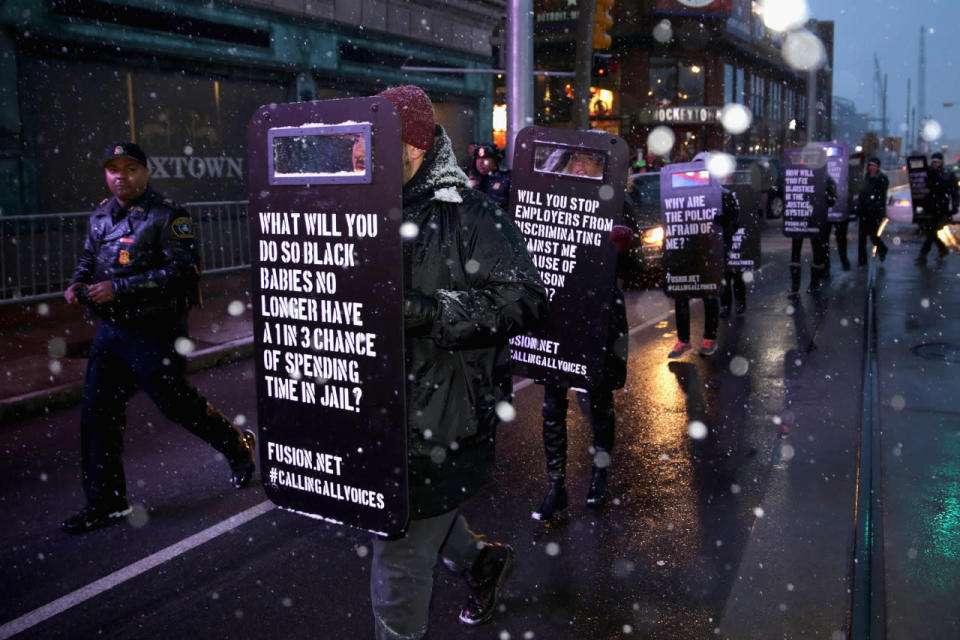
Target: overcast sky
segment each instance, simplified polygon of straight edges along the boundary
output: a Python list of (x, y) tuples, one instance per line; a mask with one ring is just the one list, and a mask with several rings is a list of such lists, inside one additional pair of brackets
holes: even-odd
[[(878, 55), (881, 72), (887, 74), (888, 135), (901, 135), (905, 121), (908, 78), (911, 82), (911, 107), (917, 106), (919, 45), (921, 25), (926, 28), (926, 105), (930, 116), (942, 125), (944, 139), (960, 140), (960, 0), (807, 0), (811, 18), (835, 21), (834, 78), (834, 94), (855, 101), (858, 111), (880, 116), (879, 103), (874, 112), (874, 53)], [(958, 106), (943, 108), (943, 102), (954, 102)]]

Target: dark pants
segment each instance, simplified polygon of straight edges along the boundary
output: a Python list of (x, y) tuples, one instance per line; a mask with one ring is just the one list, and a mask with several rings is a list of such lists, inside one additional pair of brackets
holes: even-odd
[(375, 635), (378, 640), (419, 639), (427, 633), (428, 613), (432, 590), (434, 566), (439, 555), (450, 570), (461, 572), (471, 568), (483, 546), (482, 539), (470, 530), (465, 520), (455, 509), (438, 516), (411, 520), (407, 531), (402, 537), (394, 539), (374, 538), (372, 543), (371, 598), (375, 622)]
[[(542, 411), (543, 423), (543, 437), (548, 475), (551, 480), (563, 480), (565, 476), (567, 455), (567, 436), (568, 388), (545, 383)], [(615, 419), (612, 388), (601, 386), (579, 396), (587, 402), (582, 402), (593, 431), (594, 449), (611, 453), (614, 444), (615, 434)]]
[(943, 225), (933, 224), (927, 224), (920, 227), (924, 235), (924, 241), (921, 247), (919, 257), (924, 260), (934, 244), (936, 245), (940, 255), (945, 255), (948, 251), (947, 247), (940, 239), (937, 234)]
[[(743, 277), (743, 272), (739, 270), (726, 270), (724, 274), (724, 280), (722, 289), (720, 302), (723, 307), (729, 309), (734, 299), (738, 303), (745, 303), (746, 291), (746, 286)], [(689, 329), (686, 334), (689, 335)]]
[(868, 238), (872, 241), (873, 245), (878, 248), (878, 251), (887, 252), (887, 247), (878, 234), (879, 228), (881, 223), (882, 217), (867, 216), (861, 218), (859, 222), (858, 243), (858, 265), (866, 265), (868, 256), (866, 243)]
[(812, 251), (812, 259), (810, 287), (814, 290), (821, 285), (826, 272), (826, 249), (821, 235), (816, 236), (803, 236), (791, 238), (791, 247), (790, 273), (791, 277), (791, 292), (799, 291), (801, 280), (801, 251), (804, 237), (809, 237)]
[(833, 230), (836, 240), (837, 250), (843, 269), (847, 271), (850, 267), (847, 251), (847, 236), (849, 221), (847, 218), (842, 221), (828, 223), (825, 227), (825, 236), (823, 241), (825, 249), (825, 262), (826, 272), (829, 273), (830, 269), (829, 245), (831, 229)]
[[(690, 342), (690, 307), (689, 298), (679, 297), (675, 299), (675, 318), (678, 340), (684, 342)], [(705, 313), (703, 339), (716, 339), (719, 325), (719, 300), (715, 297), (707, 297), (702, 299)]]
[(90, 349), (81, 413), (81, 435), (83, 486), (88, 504), (118, 506), (126, 504), (126, 488), (122, 457), (127, 401), (138, 388), (142, 388), (165, 415), (210, 444), (229, 459), (237, 457), (244, 449), (239, 431), (221, 414), (209, 404), (185, 378), (185, 359), (173, 349), (174, 339), (185, 334), (176, 321), (153, 323), (147, 326), (120, 326), (105, 322), (100, 323)]

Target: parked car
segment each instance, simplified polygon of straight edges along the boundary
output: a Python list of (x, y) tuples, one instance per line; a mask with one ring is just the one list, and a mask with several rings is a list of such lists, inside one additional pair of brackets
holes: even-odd
[(785, 170), (780, 159), (773, 156), (759, 156), (748, 155), (736, 157), (736, 170), (751, 170), (754, 174), (755, 188), (760, 192), (759, 207), (767, 218), (781, 218), (784, 208)]
[(658, 287), (663, 281), (663, 252), (664, 230), (661, 219), (660, 200), (660, 172), (631, 174), (631, 185), (625, 195), (625, 223), (633, 228), (635, 239), (634, 244), (626, 257), (625, 275), (623, 281), (625, 287)]

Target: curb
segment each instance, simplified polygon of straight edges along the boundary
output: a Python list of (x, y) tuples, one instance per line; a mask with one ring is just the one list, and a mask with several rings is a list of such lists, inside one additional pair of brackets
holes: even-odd
[[(55, 410), (70, 407), (80, 403), (84, 384), (81, 380), (8, 398), (0, 399), (0, 426), (17, 421), (41, 416)], [(189, 373), (217, 367), (252, 357), (254, 349), (253, 336), (249, 335), (229, 342), (196, 351), (188, 356), (186, 368)]]

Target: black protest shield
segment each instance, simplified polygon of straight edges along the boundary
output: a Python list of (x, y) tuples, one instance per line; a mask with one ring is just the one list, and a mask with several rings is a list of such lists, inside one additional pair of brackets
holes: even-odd
[(609, 237), (612, 226), (621, 222), (629, 150), (623, 139), (604, 132), (563, 130), (532, 126), (521, 130), (516, 138), (509, 212), (525, 237), (528, 250), (538, 269), (548, 292), (550, 313), (546, 323), (530, 333), (510, 339), (514, 372), (540, 382), (590, 390), (602, 381), (615, 283), (617, 252)]
[(402, 534), (408, 519), (405, 428), (402, 287), (400, 120), (390, 102), (380, 97), (263, 106), (255, 113), (248, 128), (254, 324), (260, 469), (266, 494), (279, 507), (382, 534)]
[(936, 218), (935, 213), (926, 206), (930, 193), (927, 177), (929, 172), (926, 156), (908, 156), (907, 161), (907, 167), (909, 184), (912, 202), (913, 216), (913, 223), (920, 225), (934, 224)]
[(664, 227), (664, 292), (671, 297), (707, 297), (719, 294), (723, 276), (724, 254), (722, 231), (719, 225), (714, 224), (714, 218), (722, 213), (722, 194), (720, 181), (706, 169), (704, 161), (665, 165), (660, 173), (661, 195), (661, 216)]
[(790, 237), (818, 236), (828, 222), (827, 217), (826, 192), (827, 158), (825, 150), (816, 144), (807, 147), (787, 149), (784, 153), (785, 179), (785, 196), (783, 220), (783, 235)]
[(728, 175), (724, 180), (724, 187), (732, 191), (738, 200), (740, 208), (738, 227), (732, 239), (731, 247), (726, 259), (727, 268), (737, 271), (751, 271), (759, 268), (761, 253), (761, 212), (759, 208), (760, 195), (751, 170), (737, 170)]
[(826, 166), (827, 174), (835, 181), (837, 188), (837, 198), (834, 204), (828, 208), (827, 213), (828, 222), (841, 222), (847, 219), (850, 213), (848, 209), (848, 183), (849, 161), (849, 146), (847, 142), (832, 141), (812, 143), (823, 148), (826, 154)]

